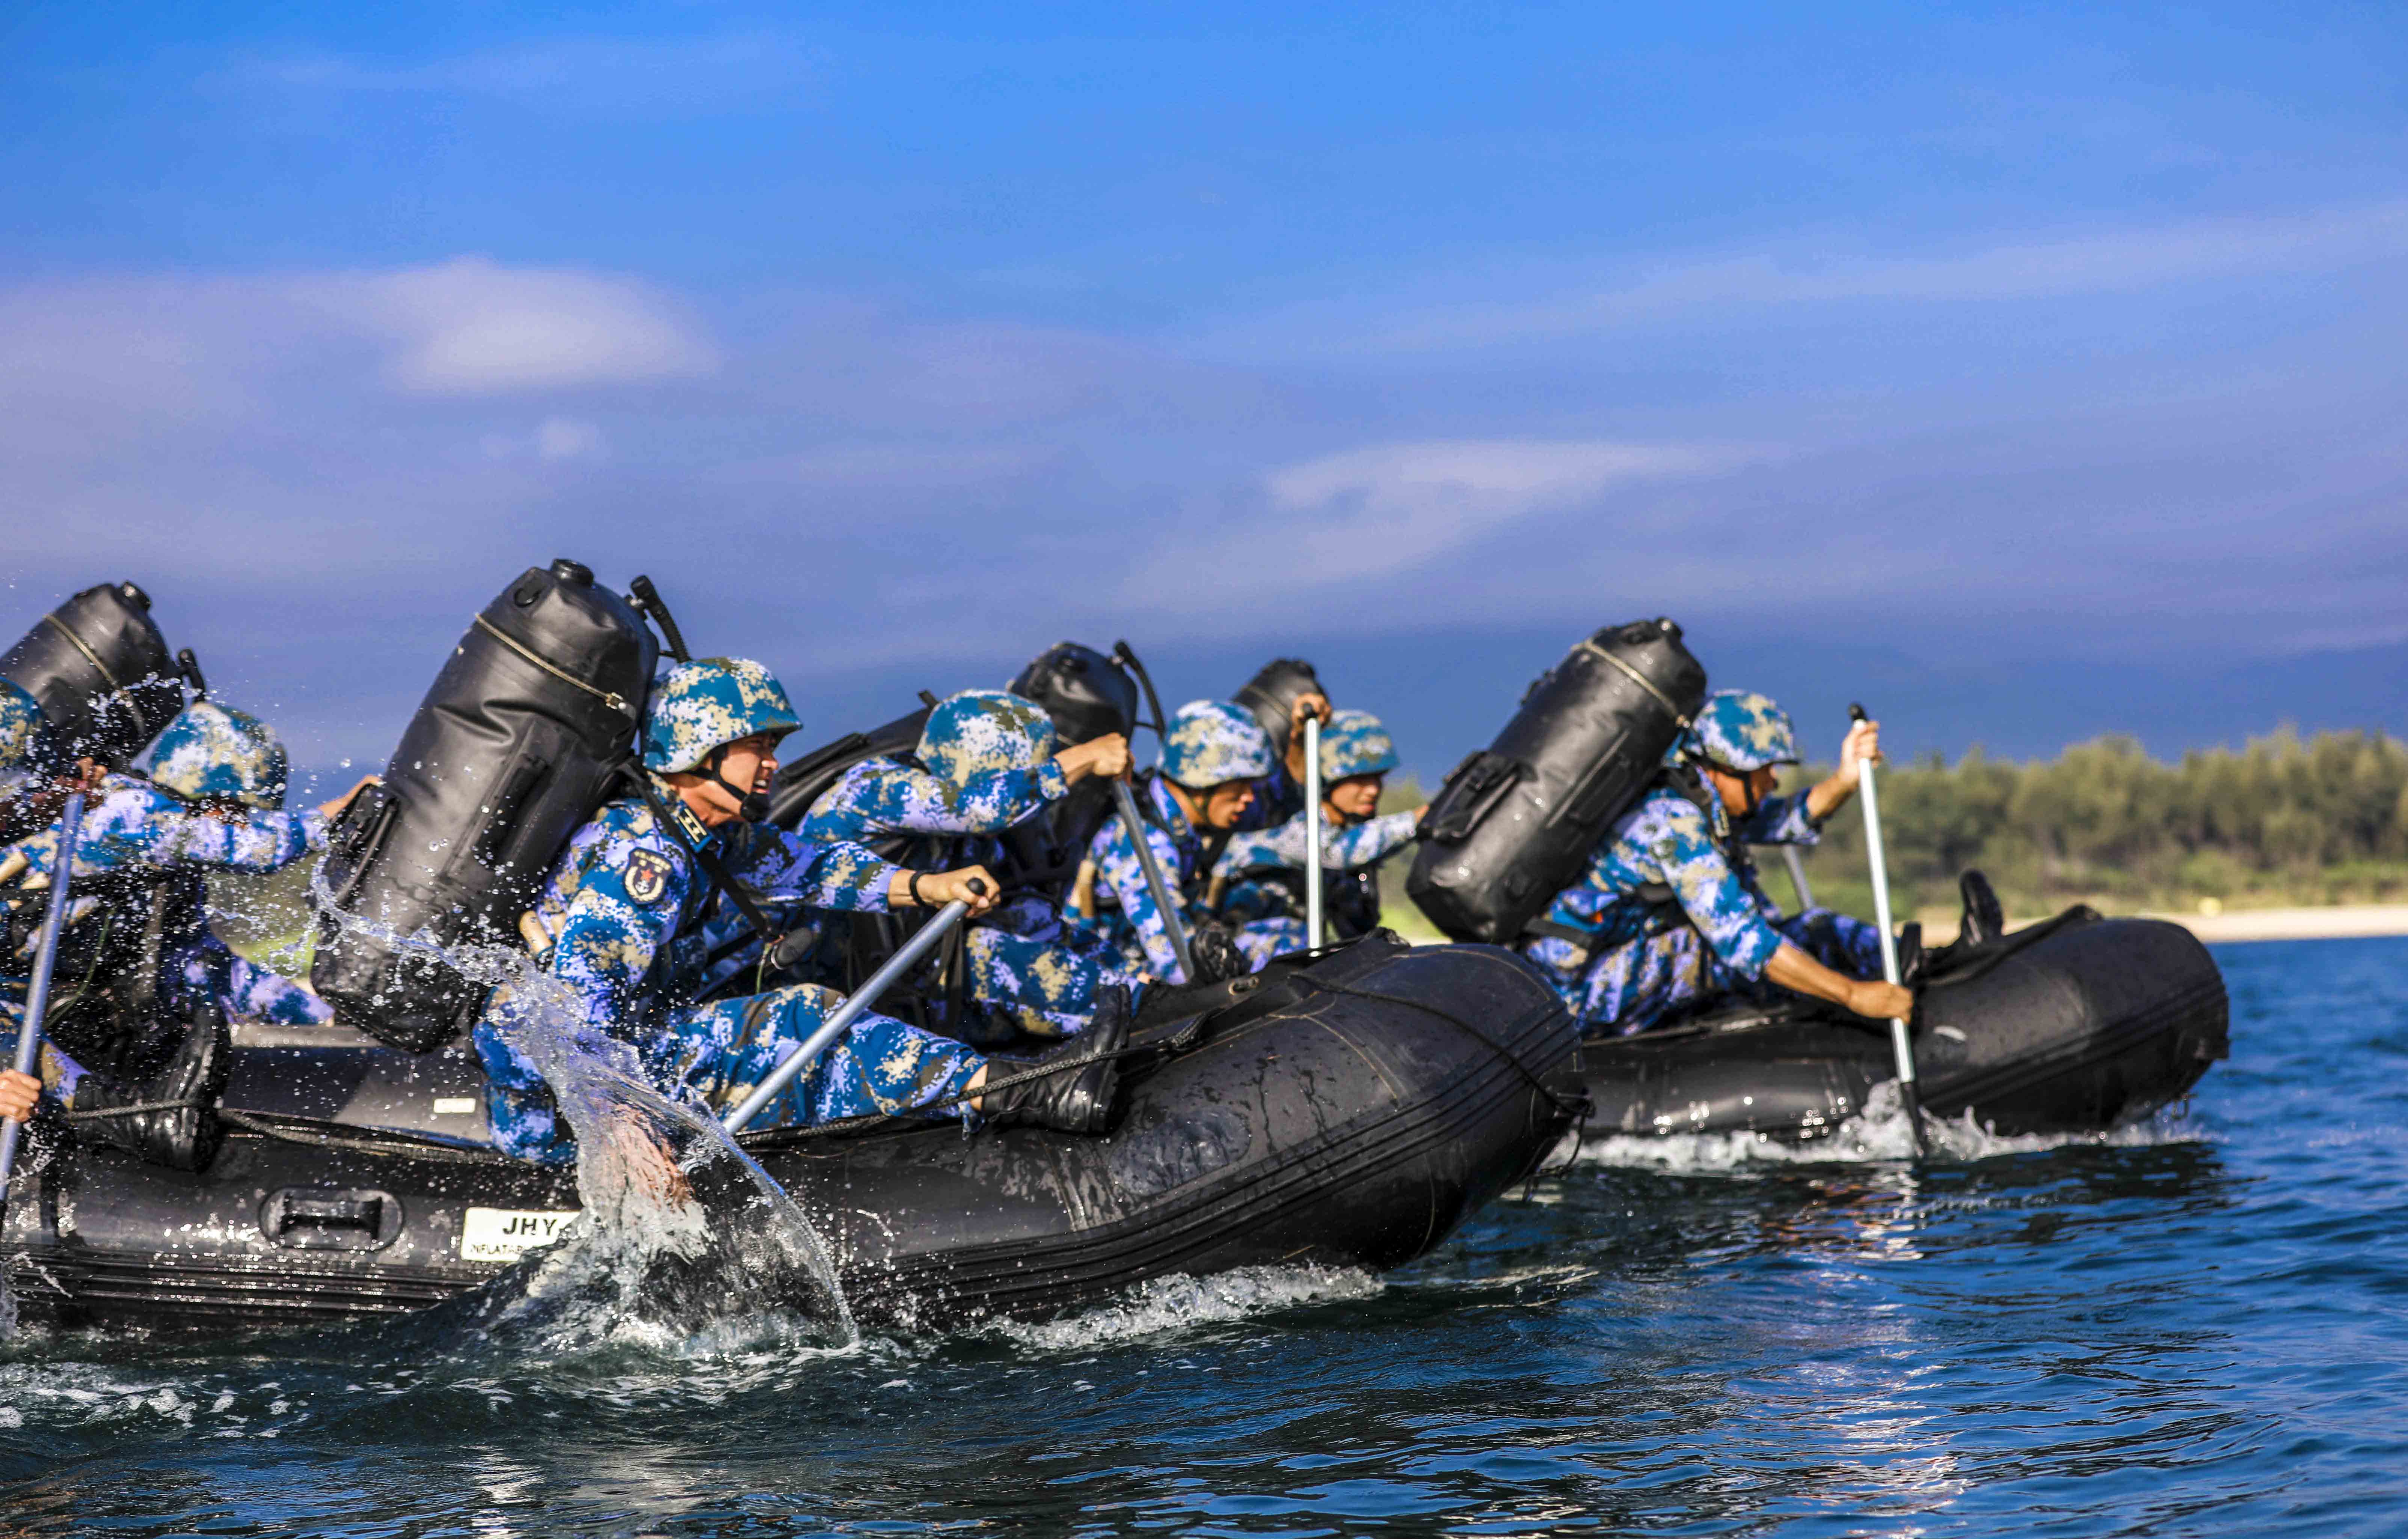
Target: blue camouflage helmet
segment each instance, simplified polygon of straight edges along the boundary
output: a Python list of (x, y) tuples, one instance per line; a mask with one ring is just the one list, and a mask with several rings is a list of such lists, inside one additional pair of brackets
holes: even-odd
[(1709, 696), (1676, 750), (1704, 759), (1724, 769), (1745, 773), (1769, 765), (1800, 762), (1794, 728), (1790, 717), (1767, 696), (1748, 691), (1718, 691)]
[(654, 686), (647, 709), (643, 738), (643, 762), (650, 771), (663, 775), (693, 770), (721, 746), (760, 734), (786, 734), (802, 725), (780, 682), (764, 664), (747, 659), (708, 658), (677, 664)]
[(62, 767), (48, 720), (32, 695), (10, 680), (0, 678), (0, 803), (11, 799), (33, 787), (36, 781), (55, 775)]
[(1369, 712), (1352, 709), (1335, 710), (1330, 720), (1320, 730), (1319, 753), (1323, 778), (1333, 781), (1352, 777), (1385, 773), (1398, 768), (1398, 761), (1393, 741), (1379, 719)]
[(1168, 778), (1189, 789), (1203, 789), (1234, 780), (1259, 778), (1271, 774), (1276, 760), (1270, 739), (1248, 710), (1226, 701), (1198, 700), (1181, 706), (1171, 720), (1164, 743), (1160, 768)]
[(287, 791), (289, 762), (286, 751), (274, 731), (254, 717), (203, 699), (187, 707), (163, 732), (151, 752), (150, 777), (154, 786), (190, 800), (226, 798), (261, 810), (281, 810)]
[(1053, 757), (1058, 746), (1056, 731), (1047, 712), (1037, 704), (1013, 693), (996, 690), (968, 690), (951, 695), (933, 708), (915, 752), (927, 770), (958, 788), (982, 773), (1034, 769)]

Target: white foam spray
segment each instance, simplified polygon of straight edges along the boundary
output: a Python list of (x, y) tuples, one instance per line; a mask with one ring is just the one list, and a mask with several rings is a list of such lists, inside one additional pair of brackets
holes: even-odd
[(516, 1285), (489, 1290), (477, 1323), (541, 1356), (575, 1352), (613, 1342), (710, 1350), (758, 1346), (767, 1341), (850, 1345), (858, 1335), (824, 1244), (798, 1206), (710, 1118), (662, 1095), (648, 1083), (633, 1047), (591, 1024), (573, 992), (514, 947), (437, 943), (423, 933), (408, 936), (333, 905), (321, 862), (311, 879), (312, 901), (339, 926), (395, 949), (429, 955), (494, 991), (488, 1014), (498, 1033), (542, 1073), (575, 1139), (581, 1217), (566, 1239), (529, 1258), (505, 1275)]
[[(1587, 1135), (1578, 1146), (1579, 1163), (1658, 1169), (1679, 1174), (1739, 1172), (1785, 1165), (1902, 1162), (1914, 1159), (1911, 1133), (1899, 1102), (1895, 1080), (1873, 1086), (1862, 1113), (1839, 1123), (1821, 1138), (1799, 1142), (1757, 1133)], [(1926, 1115), (1924, 1125), (1932, 1159), (1957, 1163), (2070, 1147), (2141, 1147), (2197, 1140), (2200, 1135), (2183, 1109), (2169, 1109), (2150, 1118), (2101, 1132), (2008, 1135), (1976, 1124), (1971, 1109), (1952, 1121)], [(1569, 1138), (1553, 1158), (1558, 1164), (1575, 1158)]]

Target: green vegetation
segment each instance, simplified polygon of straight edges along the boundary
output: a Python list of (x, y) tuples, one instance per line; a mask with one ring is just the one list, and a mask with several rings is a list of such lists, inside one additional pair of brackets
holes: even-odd
[[(2108, 737), (2073, 747), (2054, 761), (2019, 764), (1972, 751), (1952, 764), (1937, 755), (1885, 770), (1880, 785), (1891, 876), (1899, 915), (1954, 923), (1957, 872), (1973, 865), (1989, 876), (2013, 917), (2041, 916), (2084, 901), (2108, 911), (2197, 909), (2204, 899), (2231, 908), (2408, 901), (2408, 744), (2374, 732), (2325, 733), (2305, 740), (2286, 730), (2241, 748), (2192, 751), (2175, 764), (2150, 759), (2131, 738)], [(1871, 903), (1860, 815), (1853, 805), (1836, 816), (1804, 862), (1818, 901), (1870, 917)], [(1383, 875), (1392, 924), (1427, 928), (1402, 893), (1407, 859), (1400, 855)], [(1389, 787), (1383, 810), (1419, 805), (1423, 791), (1409, 778)], [(1775, 857), (1763, 862), (1767, 889), (1787, 906), (1792, 893)], [(1829, 772), (1813, 766), (1786, 777), (1783, 790), (1797, 789)]]
[[(2203, 899), (2232, 908), (2408, 901), (2408, 744), (2376, 733), (2326, 733), (2306, 740), (2284, 731), (2240, 749), (2191, 752), (2176, 764), (2149, 759), (2132, 739), (2113, 736), (2073, 747), (2053, 762), (2019, 764), (1971, 752), (1951, 765), (1937, 755), (1885, 770), (1880, 784), (1898, 915), (1954, 924), (1956, 873), (1975, 865), (1989, 875), (2013, 918), (2038, 917), (2083, 901), (2108, 911), (2196, 909)], [(309, 862), (270, 877), (223, 877), (211, 885), (219, 931), (236, 950), (284, 972), (306, 976), (311, 947), (306, 891)], [(1834, 819), (1804, 862), (1818, 902), (1870, 918), (1872, 909), (1860, 816), (1853, 805)], [(1408, 936), (1436, 938), (1437, 933), (1404, 894), (1410, 850), (1382, 867), (1386, 922)], [(1418, 808), (1428, 795), (1409, 775), (1385, 787), (1381, 811)], [(1763, 861), (1767, 889), (1787, 907), (1793, 896), (1777, 857)], [(1790, 791), (1829, 772), (1812, 766), (1785, 777)]]

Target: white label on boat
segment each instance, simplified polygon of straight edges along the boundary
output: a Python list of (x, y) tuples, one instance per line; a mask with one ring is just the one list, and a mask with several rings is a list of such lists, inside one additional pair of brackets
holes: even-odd
[(514, 1261), (528, 1250), (547, 1245), (561, 1237), (566, 1228), (580, 1215), (578, 1211), (509, 1210), (472, 1206), (466, 1211), (461, 1227), (460, 1254), (463, 1260), (499, 1262)]
[(480, 1107), (476, 1097), (437, 1097), (433, 1104), (433, 1114), (437, 1116), (457, 1115), (473, 1115)]

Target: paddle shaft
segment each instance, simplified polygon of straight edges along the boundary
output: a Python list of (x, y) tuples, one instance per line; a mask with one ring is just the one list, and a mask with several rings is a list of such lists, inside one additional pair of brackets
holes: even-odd
[[(1894, 986), (1901, 981), (1892, 921), (1892, 912), (1878, 804), (1875, 766), (1870, 758), (1859, 762), (1859, 778), (1865, 831), (1885, 978)], [(1917, 1159), (1928, 1154), (1921, 1124), (1915, 1066), (1908, 1021), (1900, 1017), (1891, 1019), (1891, 1042), (1901, 1103), (1907, 1118)], [(1863, 706), (1859, 704), (1851, 705), (1852, 721), (1868, 720)]]
[[(51, 883), (14, 1057), (14, 1067), (18, 1073), (32, 1076), (36, 1066), (43, 1022), (47, 1013), (58, 948), (64, 925), (84, 802), (81, 791), (70, 794), (63, 810)], [(5, 1225), (6, 1193), (24, 1124), (14, 1119), (0, 1119), (0, 1225)]]
[(1306, 831), (1306, 924), (1309, 948), (1325, 945), (1323, 873), (1324, 834), (1323, 791), (1319, 749), (1319, 720), (1317, 716), (1308, 716), (1304, 722), (1304, 787)]
[(1182, 983), (1196, 982), (1196, 972), (1188, 935), (1168, 883), (1146, 835), (1145, 827), (1127, 780), (1116, 777), (1111, 783), (1120, 817), (1128, 833), (1154, 905), (1159, 912), (1181, 969)]
[(1804, 870), (1801, 857), (1797, 846), (1784, 844), (1779, 847), (1795, 894), (1801, 912), (1814, 906), (1814, 900)]
[[(862, 985), (844, 1000), (811, 1036), (781, 1062), (723, 1121), (724, 1130), (732, 1134), (741, 1130), (817, 1058), (953, 927), (968, 913), (968, 904), (958, 900), (946, 905)], [(983, 894), (985, 885), (973, 877), (976, 890)]]

